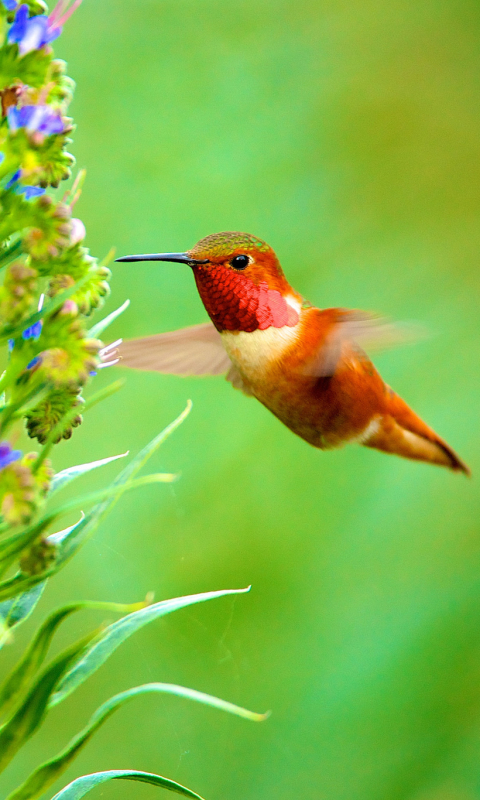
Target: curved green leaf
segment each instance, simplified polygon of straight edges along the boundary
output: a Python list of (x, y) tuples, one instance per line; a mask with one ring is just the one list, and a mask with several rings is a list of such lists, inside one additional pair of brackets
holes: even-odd
[[(0, 603), (20, 594), (28, 592), (34, 587), (42, 583), (61, 569), (94, 532), (102, 518), (112, 509), (115, 503), (128, 488), (128, 481), (137, 474), (157, 449), (184, 420), (191, 410), (193, 404), (189, 400), (183, 412), (142, 450), (120, 474), (112, 485), (124, 488), (118, 490), (118, 494), (111, 496), (99, 503), (86, 514), (77, 524), (66, 530), (68, 534), (63, 536), (57, 559), (53, 566), (40, 575), (28, 576), (19, 573), (0, 584)], [(40, 534), (46, 526), (41, 520), (35, 527), (35, 534), (30, 528), (31, 540)], [(55, 539), (59, 534), (51, 534), (50, 538)], [(6, 540), (0, 543), (0, 554), (2, 545)]]
[(0, 713), (4, 716), (8, 714), (15, 705), (40, 667), (45, 658), (54, 635), (61, 622), (72, 614), (80, 610), (106, 610), (121, 614), (130, 613), (145, 607), (147, 603), (121, 604), (106, 602), (85, 601), (67, 605), (53, 612), (41, 625), (22, 658), (0, 688)]
[(65, 771), (98, 729), (115, 711), (127, 702), (138, 696), (151, 693), (167, 693), (193, 700), (253, 721), (263, 721), (267, 715), (263, 714), (257, 714), (246, 709), (207, 694), (176, 685), (160, 683), (151, 683), (130, 689), (111, 698), (96, 710), (86, 726), (67, 746), (62, 752), (42, 765), (30, 775), (24, 783), (7, 798), (7, 800), (35, 800)]
[[(71, 532), (64, 540), (55, 567), (55, 572), (62, 568), (65, 564), (94, 532), (100, 522), (113, 507), (120, 498), (123, 492), (119, 490), (119, 494), (112, 496), (97, 505), (87, 513), (83, 519), (73, 528)], [(189, 400), (183, 412), (142, 450), (125, 468), (113, 482), (113, 486), (122, 486), (126, 492), (128, 482), (138, 473), (158, 448), (176, 429), (181, 424), (191, 411), (192, 404)]]
[(50, 493), (50, 497), (54, 492), (63, 488), (76, 478), (92, 470), (125, 457), (130, 453), (127, 450), (125, 453), (78, 465), (73, 466), (59, 472), (53, 477)]
[(0, 727), (0, 773), (6, 767), (19, 749), (37, 729), (42, 723), (47, 711), (50, 698), (56, 686), (69, 667), (79, 656), (98, 631), (94, 631), (61, 653), (49, 666), (44, 669), (13, 716), (5, 724)]
[(244, 589), (212, 591), (158, 602), (126, 616), (104, 629), (81, 655), (59, 682), (49, 706), (53, 707), (62, 701), (102, 665), (119, 646), (135, 632), (150, 622), (179, 609), (223, 596), (248, 592), (250, 587)]
[(12, 629), (25, 621), (32, 612), (37, 604), (45, 588), (45, 581), (40, 580), (31, 588), (23, 592), (15, 597), (0, 603), (0, 648), (8, 641), (11, 634)]
[(0, 598), (4, 602), (0, 602), (0, 612), (4, 617), (5, 621), (3, 625), (3, 637), (0, 641), (0, 647), (8, 638), (8, 627), (18, 624), (28, 617), (35, 607), (46, 586), (48, 579), (60, 569), (66, 561), (65, 550), (68, 550), (69, 537), (75, 537), (75, 531), (81, 524), (85, 518), (83, 511), (81, 517), (77, 523), (62, 530), (49, 535), (47, 539), (58, 546), (58, 554), (54, 565), (41, 574), (33, 575), (27, 575), (20, 571), (8, 580), (0, 584)]
[(142, 782), (164, 788), (177, 793), (194, 800), (203, 800), (200, 795), (173, 781), (155, 774), (132, 770), (111, 770), (107, 771), (89, 774), (76, 779), (65, 787), (52, 798), (52, 800), (79, 800), (83, 797), (92, 789), (101, 784), (111, 780), (120, 779)]
[[(36, 522), (19, 533), (14, 534), (0, 542), (0, 562), (3, 570), (11, 564), (13, 559), (43, 532), (57, 518), (84, 505), (96, 503), (117, 495), (121, 494), (125, 491), (154, 483), (170, 483), (177, 479), (176, 475), (159, 473), (141, 477), (130, 481), (125, 486), (112, 485), (106, 488), (72, 500), (52, 511)], [(0, 583), (0, 599), (2, 585)]]
[(99, 338), (105, 329), (116, 319), (128, 308), (130, 304), (130, 300), (128, 298), (121, 306), (112, 312), (93, 326), (88, 332), (88, 336), (91, 338)]

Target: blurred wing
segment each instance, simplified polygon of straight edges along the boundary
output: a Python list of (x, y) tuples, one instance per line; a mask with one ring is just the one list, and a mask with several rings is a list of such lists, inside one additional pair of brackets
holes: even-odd
[(394, 323), (384, 318), (367, 312), (339, 310), (338, 320), (332, 323), (331, 330), (313, 358), (305, 370), (306, 374), (322, 377), (331, 377), (335, 372), (346, 344), (355, 349), (360, 357), (364, 355), (363, 350), (378, 351), (406, 344), (411, 344), (426, 337), (426, 329), (418, 323)]
[(217, 375), (227, 372), (231, 366), (231, 362), (224, 348), (221, 337), (211, 322), (174, 331), (128, 341), (119, 346), (120, 365), (140, 370), (187, 376), (192, 375)]

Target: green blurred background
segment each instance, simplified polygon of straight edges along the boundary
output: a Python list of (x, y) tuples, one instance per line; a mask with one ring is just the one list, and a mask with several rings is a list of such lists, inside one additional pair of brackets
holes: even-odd
[[(473, 480), (357, 447), (322, 454), (295, 437), (257, 402), (234, 391), (222, 378), (190, 379), (131, 373), (123, 391), (93, 410), (70, 442), (57, 447), (55, 467), (139, 449), (193, 400), (193, 414), (155, 458), (152, 468), (182, 472), (174, 486), (149, 487), (125, 498), (81, 553), (49, 586), (35, 618), (74, 598), (136, 601), (153, 589), (157, 599), (211, 589), (254, 585), (250, 594), (181, 611), (137, 634), (75, 695), (56, 710), (5, 774), (5, 791), (18, 783), (42, 759), (59, 750), (103, 700), (117, 691), (154, 679), (184, 684), (273, 715), (265, 724), (254, 724), (173, 698), (140, 698), (110, 719), (69, 771), (67, 779), (94, 770), (128, 767), (166, 774), (213, 800), (469, 800), (480, 798), (480, 649), (479, 410), (480, 8), (477, 0), (127, 0), (85, 0), (56, 46), (78, 84), (72, 111), (78, 126), (73, 151), (89, 174), (77, 211), (87, 225), (89, 248), (100, 257), (114, 244), (118, 254), (187, 249), (208, 233), (228, 229), (250, 231), (273, 244), (293, 285), (315, 304), (373, 309), (395, 318), (426, 322), (434, 336), (414, 346), (387, 352), (375, 359), (385, 378), (472, 466)], [(132, 306), (111, 329), (111, 338), (141, 336), (206, 320), (189, 269), (171, 264), (115, 265), (109, 311), (129, 296)], [(155, 798), (154, 787), (116, 782), (96, 795), (108, 798)], [(57, 647), (91, 626), (96, 615), (87, 611), (59, 634)], [(114, 465), (74, 486), (78, 492), (107, 481), (118, 469)], [(11, 664), (35, 626), (29, 621), (6, 654)], [(100, 374), (95, 389), (121, 374)]]

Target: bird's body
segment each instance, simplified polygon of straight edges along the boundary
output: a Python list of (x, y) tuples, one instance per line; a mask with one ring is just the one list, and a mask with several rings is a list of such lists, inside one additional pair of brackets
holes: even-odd
[(199, 293), (212, 322), (173, 332), (126, 342), (119, 349), (125, 366), (176, 374), (225, 374), (236, 388), (255, 397), (296, 434), (315, 447), (326, 449), (354, 442), (409, 458), (442, 465), (468, 473), (468, 469), (448, 445), (411, 410), (405, 402), (386, 385), (358, 343), (367, 334), (378, 329), (378, 320), (366, 313), (335, 308), (322, 310), (309, 305), (288, 283), (273, 250), (261, 240), (247, 234), (230, 232), (206, 237), (187, 253), (126, 257), (120, 260), (169, 260), (182, 261), (192, 266)]

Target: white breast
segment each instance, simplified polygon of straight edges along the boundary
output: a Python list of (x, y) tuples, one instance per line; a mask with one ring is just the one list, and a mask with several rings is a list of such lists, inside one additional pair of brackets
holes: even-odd
[(223, 344), (231, 360), (238, 365), (241, 369), (246, 371), (250, 368), (256, 370), (266, 368), (271, 359), (277, 359), (293, 342), (297, 335), (296, 327), (286, 327), (280, 328), (271, 327), (264, 330), (257, 329), (251, 332), (233, 332), (225, 331), (221, 333)]

